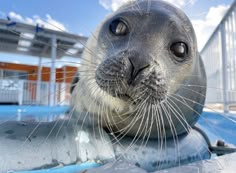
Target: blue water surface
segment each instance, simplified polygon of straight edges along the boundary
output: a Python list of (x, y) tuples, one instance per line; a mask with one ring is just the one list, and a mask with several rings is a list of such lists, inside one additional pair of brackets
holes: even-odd
[(228, 143), (236, 145), (236, 114), (229, 114), (213, 112), (203, 112), (198, 122), (198, 126), (206, 133), (210, 140), (213, 145), (216, 141), (216, 140), (220, 139)]

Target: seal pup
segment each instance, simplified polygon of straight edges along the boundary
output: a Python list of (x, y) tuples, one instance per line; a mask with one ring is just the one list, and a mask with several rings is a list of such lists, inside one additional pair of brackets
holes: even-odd
[[(107, 17), (97, 28), (93, 35), (89, 38), (82, 57), (84, 65), (79, 68), (79, 80), (75, 79), (72, 95), (71, 105), (76, 112), (87, 112), (89, 116), (94, 118), (93, 121), (106, 129), (110, 132), (124, 136), (131, 136), (137, 138), (167, 138), (176, 136), (188, 132), (190, 128), (194, 126), (198, 119), (202, 111), (205, 99), (206, 89), (206, 77), (203, 63), (197, 49), (197, 42), (193, 27), (187, 16), (179, 9), (164, 1), (151, 0), (149, 1), (141, 1), (129, 2)], [(204, 87), (194, 87), (199, 85)]]

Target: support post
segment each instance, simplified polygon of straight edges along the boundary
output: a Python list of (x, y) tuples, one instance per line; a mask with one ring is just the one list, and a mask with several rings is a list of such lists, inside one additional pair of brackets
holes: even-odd
[(50, 79), (50, 84), (49, 99), (50, 99), (49, 102), (49, 106), (54, 106), (55, 100), (56, 91), (55, 87), (56, 81), (56, 69), (55, 67), (56, 55), (57, 57), (56, 52), (57, 46), (56, 39), (57, 41), (56, 36), (57, 35), (53, 35), (52, 37), (51, 44), (51, 62)]
[(24, 95), (24, 88), (23, 90), (24, 86), (24, 81), (22, 80), (18, 80), (18, 103), (19, 105), (23, 105)]
[(226, 43), (225, 26), (225, 22), (224, 22), (220, 24), (221, 38), (221, 47), (222, 55), (221, 53), (222, 61), (222, 74), (223, 90), (223, 97), (224, 111), (226, 114), (229, 110), (228, 109), (228, 96), (227, 94), (228, 84), (227, 65), (227, 58), (226, 47)]
[[(42, 71), (42, 57), (39, 57), (38, 69), (37, 76), (37, 83), (36, 96), (36, 100), (37, 104), (41, 104), (41, 93), (42, 95), (41, 90), (41, 85)], [(43, 98), (47, 97), (46, 96), (45, 94), (45, 97), (43, 93)]]

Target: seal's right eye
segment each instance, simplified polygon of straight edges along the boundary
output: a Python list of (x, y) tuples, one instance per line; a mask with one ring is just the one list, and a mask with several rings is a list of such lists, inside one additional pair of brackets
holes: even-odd
[(185, 60), (187, 56), (188, 52), (188, 48), (186, 44), (183, 42), (179, 42), (172, 44), (170, 48), (170, 49), (175, 56), (175, 59), (179, 62), (181, 62)]
[(128, 34), (129, 30), (128, 31), (128, 26), (120, 19), (117, 19), (113, 20), (110, 24), (110, 31), (115, 35), (119, 36), (123, 36), (127, 34)]

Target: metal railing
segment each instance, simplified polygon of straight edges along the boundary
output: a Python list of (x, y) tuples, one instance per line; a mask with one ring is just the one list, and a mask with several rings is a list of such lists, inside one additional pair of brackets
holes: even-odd
[(54, 101), (54, 105), (69, 105), (70, 95), (70, 84), (68, 83), (55, 83), (54, 87), (56, 92), (52, 93), (50, 93), (50, 83), (48, 82), (42, 82), (38, 83), (37, 81), (21, 80), (11, 80), (1, 79), (0, 82), (0, 104), (8, 104), (29, 105), (49, 105), (50, 95), (53, 95)]
[(217, 27), (204, 47), (201, 52), (202, 57), (205, 65), (207, 76), (207, 80), (208, 84), (207, 91), (206, 104), (214, 104), (219, 103), (224, 105), (224, 111), (228, 113), (229, 105), (236, 104), (236, 0), (234, 2), (220, 23)]

